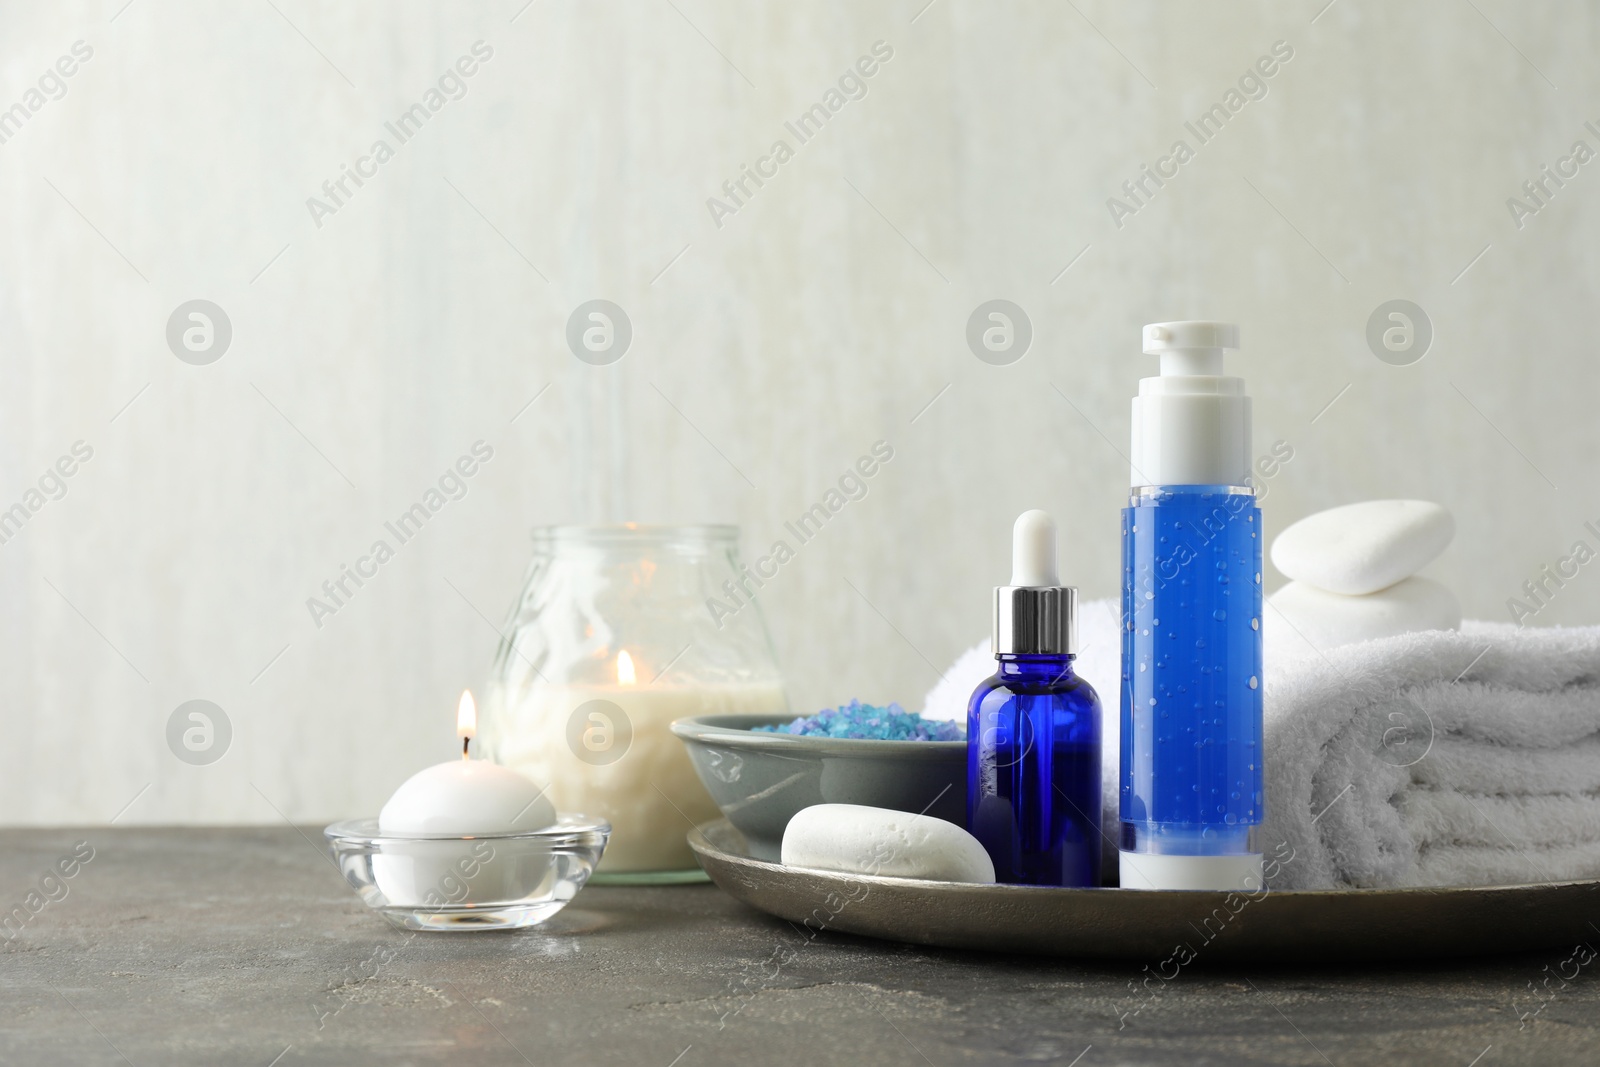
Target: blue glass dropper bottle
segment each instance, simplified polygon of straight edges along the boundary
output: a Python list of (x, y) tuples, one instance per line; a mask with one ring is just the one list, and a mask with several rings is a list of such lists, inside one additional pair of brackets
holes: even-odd
[(1057, 886), (1096, 886), (1100, 885), (1101, 751), (1100, 701), (1093, 688), (1073, 671), (1076, 642), (1076, 589), (1060, 585), (1056, 566), (1056, 528), (1046, 512), (1035, 510), (1020, 515), (1013, 530), (1013, 571), (1010, 585), (996, 588), (993, 640), (998, 672), (975, 689), (968, 708), (968, 827), (989, 853), (999, 882)]

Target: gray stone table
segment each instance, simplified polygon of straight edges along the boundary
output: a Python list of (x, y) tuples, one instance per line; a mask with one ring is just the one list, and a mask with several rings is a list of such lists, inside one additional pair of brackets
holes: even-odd
[(1401, 1064), (1478, 1065), (1600, 1063), (1600, 960), (1578, 969), (1567, 952), (1381, 967), (1187, 968), (1148, 1002), (1129, 990), (1139, 966), (934, 951), (825, 933), (812, 939), (707, 887), (591, 888), (543, 929), (518, 934), (406, 935), (365, 910), (322, 853), (318, 831), (281, 828), (0, 831), (0, 907), (22, 909), (0, 939), (0, 1062), (12, 1064), (256, 1065), (347, 1064), (625, 1064), (658, 1067), (740, 1063), (944, 1065), (1004, 1063), (1119, 1064)]

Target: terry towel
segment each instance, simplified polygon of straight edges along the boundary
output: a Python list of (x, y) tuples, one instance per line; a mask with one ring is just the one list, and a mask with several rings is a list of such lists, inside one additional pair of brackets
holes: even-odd
[(1511, 884), (1600, 877), (1600, 628), (1519, 628), (1513, 624), (1467, 621), (1461, 630), (1406, 634), (1267, 664), (1265, 761), (1268, 814), (1260, 833), (1265, 849), (1285, 841), (1296, 851), (1273, 883), (1276, 888), (1384, 887)]
[[(1536, 628), (1468, 620), (1461, 630), (1413, 633), (1292, 657), (1270, 653), (1265, 665), (1265, 780), (1267, 816), (1257, 838), (1264, 853), (1294, 858), (1275, 865), (1274, 889), (1517, 884), (1600, 877), (1600, 628)], [(1120, 632), (1115, 601), (1082, 603), (1078, 672), (1099, 691), (1104, 709), (1103, 856), (1114, 873), (1118, 818), (1118, 731), (1120, 715)], [(928, 712), (941, 718), (964, 714), (964, 695), (993, 670), (992, 659), (974, 649), (930, 697)]]

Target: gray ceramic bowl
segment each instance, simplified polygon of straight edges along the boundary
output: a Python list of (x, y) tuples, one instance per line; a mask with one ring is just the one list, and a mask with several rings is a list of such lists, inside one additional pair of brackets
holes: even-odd
[(790, 818), (803, 808), (820, 803), (851, 803), (926, 814), (960, 825), (965, 823), (966, 743), (840, 739), (752, 731), (750, 727), (791, 722), (795, 716), (727, 714), (684, 718), (671, 723), (672, 732), (684, 741), (696, 771), (723, 814), (744, 834), (754, 857), (777, 862), (783, 833)]

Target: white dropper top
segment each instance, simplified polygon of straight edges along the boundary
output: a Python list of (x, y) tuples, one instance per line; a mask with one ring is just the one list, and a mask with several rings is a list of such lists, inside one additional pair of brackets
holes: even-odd
[(996, 655), (1076, 655), (1076, 589), (1061, 585), (1057, 564), (1056, 525), (1050, 515), (1040, 509), (1021, 513), (1013, 527), (1013, 566), (1009, 585), (995, 588), (992, 649)]
[(1023, 512), (1014, 523), (1011, 587), (1028, 588), (1055, 587), (1060, 585), (1057, 563), (1056, 526), (1049, 513), (1036, 509)]

